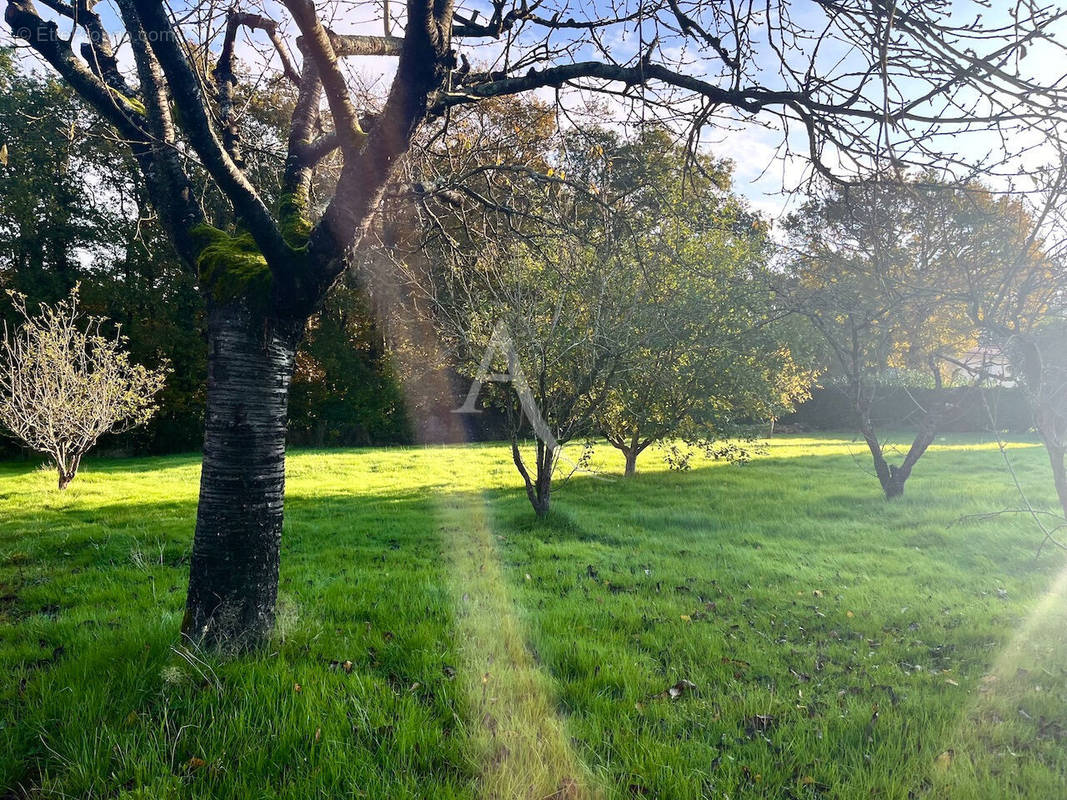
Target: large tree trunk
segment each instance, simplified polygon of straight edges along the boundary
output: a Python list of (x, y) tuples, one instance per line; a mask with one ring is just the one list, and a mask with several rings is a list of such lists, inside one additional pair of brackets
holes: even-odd
[(212, 308), (208, 317), (209, 352), (205, 436), (200, 494), (183, 633), (193, 641), (214, 647), (245, 649), (262, 644), (270, 634), (275, 616), (283, 512), (287, 399), (299, 329), (298, 324), (279, 325), (250, 310), (244, 301)]
[(639, 453), (635, 448), (623, 449), (623, 451), (625, 458), (625, 477), (633, 477), (636, 473), (636, 463)]

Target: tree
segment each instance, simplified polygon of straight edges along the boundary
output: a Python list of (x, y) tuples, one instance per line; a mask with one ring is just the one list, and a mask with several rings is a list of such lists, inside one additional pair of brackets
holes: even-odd
[(1022, 330), (1003, 339), (1003, 345), (1017, 365), (1016, 374), (1020, 377), (1028, 395), (1034, 416), (1035, 426), (1048, 453), (1054, 485), (1064, 518), (1067, 520), (1067, 310), (1062, 305), (1055, 309), (1038, 325), (1028, 331)]
[[(1063, 211), (1067, 190), (1067, 162), (1062, 155), (1058, 168), (1036, 173), (1033, 193), (1028, 197), (1021, 194), (996, 197), (989, 192), (973, 193), (968, 199), (971, 216), (1000, 230), (994, 248), (982, 258), (958, 259), (959, 279), (953, 287), (949, 302), (957, 303), (983, 340), (1007, 356), (1011, 365), (1010, 378), (1019, 383), (1028, 398), (1035, 427), (1048, 453), (1055, 488), (1063, 515), (1067, 519), (1067, 323), (1067, 214)], [(984, 383), (999, 380), (981, 364), (960, 364)], [(1046, 539), (1067, 522), (1052, 530), (1046, 529)]]
[[(804, 148), (819, 171), (838, 164), (847, 172), (874, 166), (887, 159), (896, 164), (963, 161), (952, 153), (938, 156), (939, 132), (950, 129), (961, 135), (996, 129), (999, 142), (1030, 143), (1019, 131), (1051, 135), (1062, 122), (1063, 94), (1027, 74), (1022, 54), (1055, 46), (1046, 34), (1061, 16), (1032, 2), (1019, 3), (1010, 22), (960, 21), (964, 12), (944, 2), (899, 5), (861, 0), (810, 3), (802, 20), (791, 2), (724, 6), (704, 0), (657, 0), (617, 12), (575, 17), (564, 2), (494, 2), (488, 18), (458, 10), (447, 0), (408, 0), (402, 20), (386, 19), (384, 36), (345, 35), (327, 28), (311, 0), (284, 0), (302, 58), (296, 64), (284, 38), (291, 24), (207, 3), (171, 13), (161, 0), (114, 0), (125, 35), (111, 38), (93, 0), (48, 0), (48, 20), (30, 0), (7, 0), (5, 19), (16, 38), (29, 44), (127, 143), (141, 170), (163, 226), (186, 267), (197, 272), (207, 303), (209, 354), (204, 457), (184, 633), (204, 643), (249, 646), (263, 642), (273, 626), (283, 505), (286, 402), (298, 339), (368, 229), (394, 167), (423, 128), (435, 124), (446, 138), (450, 109), (526, 91), (575, 87), (616, 96), (624, 106), (686, 115), (694, 130), (743, 118), (803, 131)], [(275, 69), (296, 87), (277, 202), (269, 205), (244, 166), (242, 104), (235, 102), (237, 37), (242, 31), (273, 50)], [(397, 58), (388, 96), (378, 113), (359, 113), (341, 60), (357, 54)], [(325, 155), (338, 150), (342, 163), (334, 191), (315, 206), (314, 173)], [(203, 171), (225, 203), (209, 209), (194, 188), (193, 173)], [(479, 52), (496, 61), (488, 70), (477, 64)], [(392, 24), (403, 25), (403, 36), (391, 36)]]
[[(712, 445), (717, 440), (748, 431), (750, 421), (766, 420), (775, 401), (788, 403), (804, 394), (810, 373), (797, 366), (786, 343), (776, 335), (779, 312), (773, 307), (767, 270), (769, 250), (765, 224), (730, 191), (730, 165), (702, 154), (692, 162), (662, 127), (644, 127), (629, 141), (604, 132), (585, 134), (600, 140), (595, 149), (599, 159), (584, 158), (573, 167), (576, 176), (598, 187), (597, 199), (613, 208), (608, 222), (617, 228), (606, 241), (610, 259), (632, 261), (628, 274), (631, 287), (640, 294), (632, 298), (628, 337), (632, 341), (596, 414), (598, 430), (625, 457), (625, 475), (634, 475), (638, 458), (649, 446), (678, 435), (722, 456), (741, 456), (741, 449)], [(590, 148), (570, 148), (583, 154)]]
[(368, 308), (366, 296), (352, 285), (345, 285), (331, 295), (324, 307), (309, 323), (308, 330), (298, 354), (291, 399), (290, 436), (299, 436), (298, 441), (318, 447), (329, 445), (364, 446), (374, 444), (411, 442), (411, 435), (403, 396), (374, 313)]
[[(503, 411), (515, 464), (537, 517), (544, 517), (550, 512), (553, 482), (565, 443), (593, 432), (595, 416), (633, 343), (633, 328), (629, 325), (634, 307), (633, 276), (626, 263), (609, 258), (572, 235), (559, 234), (535, 243), (526, 240), (509, 243), (508, 251), (487, 247), (474, 267), (465, 261), (439, 261), (423, 279), (425, 285), (431, 281), (436, 323), (461, 369), (475, 381), (461, 410), (473, 413), (479, 393), (486, 392), (488, 402)], [(524, 439), (533, 435), (533, 456), (524, 453)]]
[(947, 371), (943, 357), (965, 353), (975, 341), (974, 327), (959, 305), (951, 301), (953, 287), (960, 285), (960, 262), (994, 262), (1005, 253), (998, 247), (1003, 235), (1002, 218), (972, 215), (968, 192), (919, 179), (909, 183), (877, 182), (832, 191), (824, 198), (810, 201), (786, 223), (792, 247), (788, 269), (789, 283), (785, 293), (792, 308), (808, 320), (828, 346), (833, 372), (850, 398), (856, 424), (871, 453), (876, 473), (887, 500), (901, 496), (913, 469), (935, 439), (951, 408), (944, 396), (924, 407), (916, 403), (918, 430), (901, 463), (893, 464), (871, 413), (878, 393), (885, 385), (919, 382), (943, 390)]
[(25, 323), (13, 333), (5, 329), (0, 345), (0, 423), (28, 447), (52, 457), (58, 472), (58, 488), (63, 491), (74, 478), (85, 454), (104, 433), (119, 433), (146, 422), (156, 410), (155, 397), (163, 386), (166, 367), (151, 369), (131, 363), (125, 349), (125, 338), (118, 333), (111, 337), (103, 335), (104, 318), (83, 319), (79, 313), (77, 288), (68, 299), (51, 306), (42, 304), (38, 316), (30, 316), (21, 297), (14, 298)]

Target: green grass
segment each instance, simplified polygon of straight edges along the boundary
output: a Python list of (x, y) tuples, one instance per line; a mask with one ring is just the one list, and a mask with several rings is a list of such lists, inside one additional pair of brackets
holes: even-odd
[[(194, 457), (88, 462), (70, 490), (56, 493), (52, 474), (23, 463), (0, 464), (0, 676), (0, 797), (153, 798), (694, 798), (1055, 798), (1067, 796), (1067, 560), (1055, 547), (1034, 558), (1041, 536), (1024, 517), (960, 520), (1019, 504), (996, 446), (961, 437), (940, 442), (919, 465), (902, 502), (882, 501), (860, 446), (840, 437), (781, 437), (747, 467), (703, 463), (687, 474), (667, 473), (649, 452), (635, 480), (620, 479), (621, 459), (607, 447), (597, 453), (598, 477), (576, 476), (558, 489), (551, 519), (535, 522), (506, 449), (498, 446), (295, 453), (290, 459), (278, 633), (269, 653), (229, 660), (183, 649), (178, 640), (199, 467)], [(1039, 446), (1019, 442), (1009, 453), (1036, 505), (1054, 504), (1047, 464)], [(672, 700), (666, 690), (684, 679), (697, 687)]]

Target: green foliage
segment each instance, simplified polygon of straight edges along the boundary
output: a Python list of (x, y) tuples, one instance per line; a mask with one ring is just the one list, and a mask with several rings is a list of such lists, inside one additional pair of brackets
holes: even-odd
[(318, 446), (355, 446), (408, 443), (412, 437), (404, 396), (390, 356), (386, 351), (380, 330), (362, 292), (352, 285), (341, 285), (332, 292), (324, 307), (309, 326), (298, 356), (296, 370), (290, 390), (289, 411), (289, 440), (294, 443)]
[[(491, 796), (483, 783), (502, 757), (499, 742), (525, 741), (509, 727), (521, 698), (540, 692), (580, 766), (604, 800), (734, 798), (1007, 798), (1045, 800), (1061, 796), (1067, 761), (1060, 725), (1066, 717), (1064, 555), (1051, 550), (1033, 558), (1040, 535), (1021, 517), (971, 518), (1018, 502), (995, 445), (959, 436), (938, 443), (928, 457), (927, 478), (898, 503), (887, 504), (855, 466), (853, 441), (831, 437), (776, 439), (744, 468), (697, 462), (683, 475), (652, 461), (637, 479), (620, 482), (616, 453), (601, 445), (592, 465), (602, 478), (576, 477), (557, 489), (557, 517), (548, 523), (532, 522), (506, 448), (499, 446), (294, 453), (289, 461), (281, 624), (270, 651), (229, 660), (183, 650), (178, 634), (200, 463), (191, 457), (87, 462), (80, 480), (58, 497), (48, 475), (23, 464), (0, 464), (0, 675), (0, 792), (75, 797), (238, 799), (336, 797), (463, 799)], [(1024, 441), (1008, 451), (1033, 502), (1054, 508), (1045, 453)], [(663, 692), (684, 679), (697, 687), (673, 700)], [(511, 664), (525, 655), (537, 678)]]
[[(134, 363), (169, 362), (174, 369), (158, 398), (160, 410), (146, 426), (126, 434), (119, 440), (105, 435), (100, 447), (146, 452), (190, 451), (199, 446), (202, 436), (202, 409), (206, 351), (199, 327), (203, 306), (194, 275), (182, 267), (152, 214), (141, 213), (149, 205), (127, 147), (105, 131), (60, 84), (14, 68), (13, 62), (0, 57), (0, 143), (8, 146), (8, 166), (0, 166), (0, 320), (17, 326), (19, 317), (3, 289), (12, 289), (26, 296), (27, 307), (56, 303), (78, 282), (81, 287), (81, 304), (88, 314), (120, 322)], [(0, 439), (0, 452), (5, 452), (9, 440)]]
[[(809, 355), (793, 346), (793, 329), (778, 321), (769, 279), (767, 226), (730, 188), (731, 164), (705, 155), (692, 156), (663, 129), (650, 126), (625, 139), (610, 131), (586, 131), (572, 151), (572, 174), (598, 188), (598, 197), (612, 204), (611, 230), (598, 249), (598, 258), (620, 264), (613, 279), (627, 285), (630, 295), (626, 318), (628, 345), (616, 380), (606, 390), (596, 415), (599, 430), (617, 447), (633, 457), (658, 441), (681, 437), (724, 460), (745, 460), (748, 451), (715, 443), (741, 433), (747, 424), (775, 419), (806, 397), (813, 378)], [(673, 443), (666, 448), (668, 463), (685, 465), (684, 449)]]

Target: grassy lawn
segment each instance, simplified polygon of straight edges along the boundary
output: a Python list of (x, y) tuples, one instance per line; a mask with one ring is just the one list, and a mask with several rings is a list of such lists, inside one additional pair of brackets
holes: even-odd
[[(53, 475), (23, 463), (0, 464), (0, 738), (0, 797), (149, 798), (587, 798), (1067, 798), (1067, 559), (1053, 547), (1034, 558), (1041, 536), (1022, 516), (962, 519), (1019, 504), (995, 445), (961, 437), (942, 441), (918, 467), (902, 502), (882, 501), (861, 447), (845, 438), (781, 437), (747, 467), (699, 463), (690, 473), (666, 473), (653, 451), (634, 480), (621, 479), (621, 459), (607, 447), (596, 456), (601, 475), (575, 477), (558, 489), (553, 517), (536, 523), (504, 446), (294, 453), (291, 458), (278, 633), (271, 652), (230, 661), (183, 648), (178, 640), (199, 470), (195, 457), (90, 462), (67, 493), (55, 492)], [(1048, 465), (1039, 446), (1019, 442), (1009, 453), (1036, 505), (1053, 507)]]

